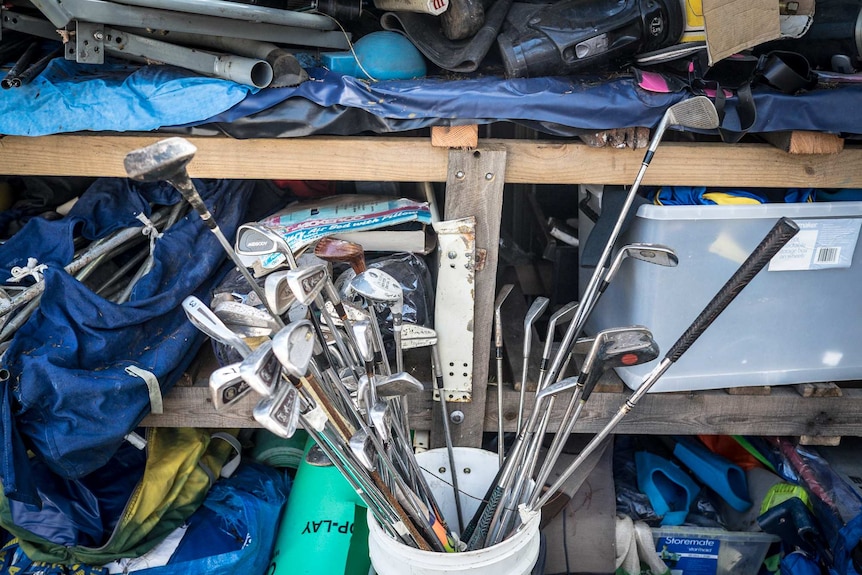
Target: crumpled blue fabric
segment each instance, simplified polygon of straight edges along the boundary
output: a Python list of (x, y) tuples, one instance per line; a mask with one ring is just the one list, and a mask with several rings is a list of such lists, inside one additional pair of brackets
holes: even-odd
[[(127, 433), (136, 427), (151, 408), (147, 387), (142, 379), (125, 371), (130, 365), (154, 373), (163, 394), (170, 390), (190, 363), (204, 337), (188, 320), (181, 308), (182, 299), (193, 294), (208, 303), (211, 290), (226, 270), (224, 250), (193, 210), (167, 230), (155, 244), (153, 269), (136, 284), (129, 301), (120, 305), (103, 299), (62, 269), (73, 257), (73, 237), (77, 229), (87, 238), (101, 238), (116, 228), (141, 225), (134, 217), (139, 211), (151, 216), (150, 202), (172, 204), (182, 200), (167, 183), (137, 184), (122, 179), (101, 179), (91, 186), (67, 217), (57, 221), (33, 220), (0, 248), (0, 281), (8, 277), (10, 267), (24, 264), (29, 256), (48, 266), (44, 273), (45, 290), (38, 309), (15, 333), (2, 362), (12, 376), (0, 384), (0, 420), (4, 441), (0, 448), (0, 481), (8, 498), (37, 505), (41, 502), (34, 489), (27, 449), (32, 451), (56, 474), (73, 480), (103, 466), (116, 451)], [(198, 189), (226, 236), (231, 238), (244, 217), (254, 182), (237, 180), (197, 181)]]
[(0, 134), (33, 136), (82, 131), (151, 131), (162, 127), (198, 121), (223, 112), (241, 101), (257, 89), (231, 81), (203, 76), (181, 68), (165, 65), (141, 66), (121, 63), (81, 64), (61, 58), (53, 59), (39, 77), (21, 87), (2, 91), (0, 95)]

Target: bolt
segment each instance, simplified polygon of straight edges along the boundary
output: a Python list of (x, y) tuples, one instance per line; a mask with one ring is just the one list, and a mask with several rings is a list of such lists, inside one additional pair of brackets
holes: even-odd
[(438, 473), (443, 474), (446, 472), (446, 468), (441, 466), (442, 467), (438, 468)]
[(494, 175), (493, 174), (489, 172), (490, 173), (486, 173), (485, 176), (484, 176), (487, 181), (490, 181), (494, 179)]
[(456, 259), (457, 257), (457, 253), (454, 251), (449, 251), (447, 255), (449, 259)]
[(464, 474), (470, 474), (471, 472), (471, 468), (464, 468), (463, 473)]
[(93, 36), (95, 40), (102, 41), (104, 37), (103, 32), (101, 31), (95, 31), (93, 34)]
[(461, 170), (458, 170), (455, 174), (456, 179), (460, 179), (458, 180), (464, 179), (465, 175), (465, 172)]
[(460, 424), (464, 421), (465, 417), (463, 412), (459, 410), (451, 412), (450, 417), (451, 422), (455, 424)]

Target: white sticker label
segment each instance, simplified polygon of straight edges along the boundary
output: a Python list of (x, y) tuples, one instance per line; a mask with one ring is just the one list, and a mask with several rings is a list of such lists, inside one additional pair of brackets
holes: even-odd
[(801, 230), (771, 259), (768, 271), (789, 271), (846, 268), (850, 267), (862, 224), (862, 218), (844, 218), (842, 219), (819, 219), (795, 220)]

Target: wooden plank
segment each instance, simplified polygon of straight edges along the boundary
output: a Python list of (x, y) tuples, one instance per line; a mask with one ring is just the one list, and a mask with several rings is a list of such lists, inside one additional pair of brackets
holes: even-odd
[(798, 393), (804, 397), (841, 397), (843, 394), (842, 390), (835, 383), (829, 382), (825, 382), (823, 383), (807, 383), (795, 385), (794, 387)]
[(478, 144), (478, 125), (474, 124), (473, 125), (457, 126), (431, 126), (431, 145), (435, 147), (456, 148), (476, 148)]
[(841, 441), (841, 436), (831, 436), (809, 435), (802, 435), (799, 439), (799, 445), (818, 446), (839, 446)]
[[(188, 169), (194, 177), (367, 181), (444, 182), (447, 178), (447, 149), (433, 147), (427, 139), (404, 137), (316, 137), (236, 140), (222, 137), (199, 137), (187, 138), (200, 149)], [(862, 147), (849, 147), (836, 154), (791, 155), (765, 144), (675, 143), (661, 143), (644, 178), (643, 185), (744, 186), (755, 182), (762, 187), (862, 187)], [(506, 183), (603, 184), (631, 185), (644, 157), (640, 150), (592, 148), (578, 141), (487, 140), (483, 143), (505, 147), (507, 155)], [(93, 136), (59, 135), (38, 137), (7, 136), (0, 139), (0, 169), (11, 175), (125, 176), (122, 161), (127, 152), (159, 140), (160, 136)]]
[(771, 395), (771, 386), (746, 386), (742, 387), (726, 388), (725, 391), (731, 395)]
[(844, 148), (844, 139), (837, 135), (819, 132), (803, 131), (788, 131), (767, 133), (761, 134), (764, 139), (779, 149), (792, 154), (833, 154), (841, 152)]
[[(474, 298), (472, 399), (470, 403), (450, 403), (449, 410), (458, 409), (464, 413), (464, 421), (451, 427), (453, 443), (457, 445), (477, 447), (481, 445), (485, 413), (493, 318), (497, 264), (505, 169), (507, 158), (506, 149), (502, 145), (484, 145), (475, 151), (449, 150), (449, 176), (447, 180), (445, 204), (443, 218), (449, 220), (469, 216), (476, 216), (476, 248), (485, 250), (485, 266), (475, 272)], [(437, 413), (431, 431), (431, 446), (441, 446), (445, 444), (440, 418)], [(438, 325), (438, 337), (444, 337)], [(434, 411), (439, 413), (439, 405)]]

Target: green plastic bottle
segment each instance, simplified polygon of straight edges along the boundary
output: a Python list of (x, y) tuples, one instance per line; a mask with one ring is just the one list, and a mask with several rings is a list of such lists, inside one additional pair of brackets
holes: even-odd
[[(297, 470), (289, 498), (282, 518), (268, 575), (368, 575), (370, 568), (368, 549), (368, 533), (365, 508), (356, 508), (362, 503), (355, 491), (334, 465), (324, 467), (311, 465), (303, 458)], [(310, 438), (305, 446), (305, 454), (315, 443)]]

